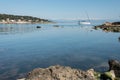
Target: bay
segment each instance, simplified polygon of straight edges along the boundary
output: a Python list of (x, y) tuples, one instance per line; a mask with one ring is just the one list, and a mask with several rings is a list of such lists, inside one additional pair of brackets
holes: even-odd
[[(0, 24), (0, 80), (14, 80), (20, 77), (22, 77), (28, 72), (35, 68), (41, 67), (43, 68), (48, 67), (52, 65), (57, 65), (57, 64), (65, 66), (71, 66), (69, 67), (85, 70), (92, 68), (93, 68), (97, 71), (101, 71), (101, 72), (108, 69), (108, 66), (107, 61), (110, 59), (115, 59), (119, 60), (120, 58), (120, 42), (117, 37), (120, 37), (120, 33), (106, 32), (105, 32), (101, 30), (95, 30), (93, 29), (93, 25), (97, 25), (102, 23), (106, 21), (104, 20), (96, 20), (92, 21), (92, 25), (87, 26), (87, 25), (82, 26), (78, 25), (76, 21), (60, 21), (62, 20), (56, 22), (59, 22), (55, 24)], [(41, 26), (41, 28), (36, 28), (36, 26)], [(55, 25), (59, 25), (59, 27), (55, 27)]]

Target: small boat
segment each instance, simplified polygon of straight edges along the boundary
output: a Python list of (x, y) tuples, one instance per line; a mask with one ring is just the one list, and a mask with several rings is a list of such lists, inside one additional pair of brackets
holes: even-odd
[(36, 26), (36, 28), (41, 28), (41, 26)]
[(88, 25), (92, 24), (88, 21), (79, 21), (79, 23), (77, 24), (84, 25)]
[(52, 27), (59, 27), (59, 25), (55, 25)]

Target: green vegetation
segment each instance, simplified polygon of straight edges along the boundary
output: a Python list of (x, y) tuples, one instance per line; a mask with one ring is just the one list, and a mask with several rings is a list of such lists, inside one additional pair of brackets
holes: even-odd
[(0, 22), (3, 23), (17, 23), (22, 22), (26, 23), (24, 22), (29, 23), (45, 23), (48, 22), (46, 23), (50, 22), (52, 22), (46, 19), (36, 18), (38, 17), (26, 16), (15, 15), (5, 14), (0, 14)]
[(96, 80), (99, 80), (101, 75), (101, 73), (99, 72), (94, 72), (94, 77), (95, 75)]

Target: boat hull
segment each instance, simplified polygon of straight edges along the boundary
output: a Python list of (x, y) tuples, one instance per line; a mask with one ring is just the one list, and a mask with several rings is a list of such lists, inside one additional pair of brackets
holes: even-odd
[(80, 24), (84, 24), (88, 25), (92, 23), (88, 22), (80, 22)]

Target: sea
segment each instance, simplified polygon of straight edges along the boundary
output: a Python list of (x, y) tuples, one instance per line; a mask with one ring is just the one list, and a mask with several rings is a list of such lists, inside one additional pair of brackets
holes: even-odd
[[(120, 39), (119, 41), (120, 33), (118, 32), (106, 32), (100, 29), (96, 30), (95, 31), (94, 26), (102, 24), (107, 21), (111, 22), (116, 20), (93, 20), (91, 21), (92, 25), (78, 25), (78, 21), (74, 20), (52, 20), (56, 23), (46, 24), (0, 24), (0, 80), (15, 80), (19, 78), (21, 78), (27, 75), (27, 73), (31, 71), (36, 68), (44, 68), (55, 65), (70, 66), (70, 67), (79, 69), (83, 70), (87, 70), (92, 68), (100, 72), (106, 71), (109, 69), (108, 60), (112, 59), (119, 60), (120, 60)], [(42, 26), (38, 29), (37, 26)]]

